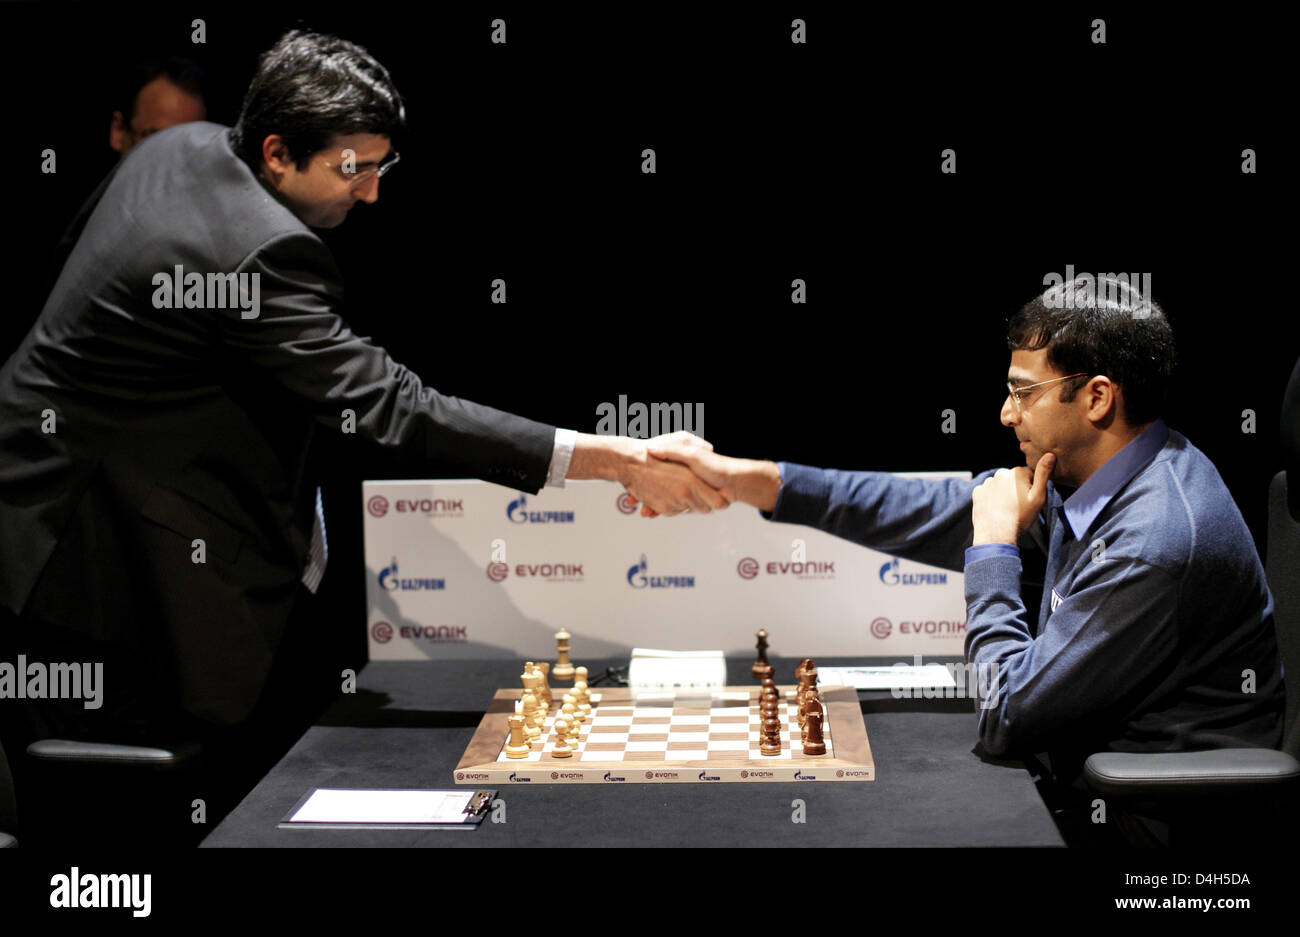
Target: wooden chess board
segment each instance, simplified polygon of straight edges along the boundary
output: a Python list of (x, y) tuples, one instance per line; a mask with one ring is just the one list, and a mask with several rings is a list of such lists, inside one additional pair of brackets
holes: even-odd
[(716, 782), (874, 781), (874, 764), (855, 688), (818, 686), (826, 717), (823, 729), (827, 752), (817, 756), (803, 754), (793, 688), (783, 687), (777, 713), (782, 723), (780, 755), (762, 755), (759, 750), (759, 687), (730, 687), (705, 695), (680, 691), (635, 691), (625, 688), (591, 690), (592, 715), (582, 725), (578, 744), (569, 758), (555, 758), (551, 753), (555, 743), (553, 727), (559, 710), (558, 693), (528, 757), (510, 760), (503, 751), (509, 734), (508, 719), (523, 690), (498, 690), (453, 775), (457, 784), (558, 783), (693, 783)]

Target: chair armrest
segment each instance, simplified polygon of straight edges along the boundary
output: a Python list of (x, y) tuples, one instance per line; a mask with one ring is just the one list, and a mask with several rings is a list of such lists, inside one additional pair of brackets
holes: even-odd
[(49, 763), (65, 762), (83, 764), (122, 764), (146, 766), (163, 769), (175, 768), (193, 759), (201, 751), (197, 742), (183, 742), (168, 748), (87, 742), (63, 739), (44, 739), (30, 743), (27, 748), (27, 755), (39, 761)]
[(1287, 753), (1263, 748), (1242, 748), (1170, 753), (1126, 753), (1106, 752), (1090, 755), (1084, 764), (1084, 777), (1091, 788), (1105, 796), (1127, 797), (1182, 795), (1198, 796), (1252, 792), (1265, 787), (1280, 788), (1300, 781), (1300, 762)]
[(18, 844), (17, 840), (11, 835), (6, 833), (0, 832), (0, 849), (7, 848), (16, 848)]

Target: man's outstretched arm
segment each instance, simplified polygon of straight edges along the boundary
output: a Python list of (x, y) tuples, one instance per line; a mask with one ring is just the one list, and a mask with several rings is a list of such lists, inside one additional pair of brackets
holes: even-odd
[[(345, 409), (353, 412), (357, 434), (377, 444), (459, 467), (479, 478), (532, 492), (566, 478), (614, 480), (659, 513), (674, 514), (687, 509), (702, 512), (725, 507), (729, 502), (683, 466), (652, 459), (645, 453), (648, 442), (671, 442), (687, 436), (701, 449), (709, 444), (688, 433), (672, 434), (650, 441), (572, 433), (487, 406), (438, 393), (367, 338), (354, 334), (340, 315), (342, 296), (334, 263), (316, 238), (297, 233), (278, 236), (249, 256), (239, 270), (259, 276), (261, 302), (256, 317), (246, 321), (238, 310), (217, 310), (212, 314), (224, 348), (238, 366), (257, 368), (306, 403), (317, 421), (337, 430)], [(568, 465), (556, 466), (562, 452), (568, 457)], [(562, 434), (573, 441), (571, 447), (562, 442)]]
[(673, 440), (650, 448), (652, 456), (680, 462), (728, 498), (758, 507), (768, 519), (810, 526), (870, 548), (948, 569), (962, 570), (965, 548), (972, 544), (971, 492), (993, 472), (984, 473), (973, 480), (902, 478), (883, 472), (852, 472), (721, 456), (687, 440)]

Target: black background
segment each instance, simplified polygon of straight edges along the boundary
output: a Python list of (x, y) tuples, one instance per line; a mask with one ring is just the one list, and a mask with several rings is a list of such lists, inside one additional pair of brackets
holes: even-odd
[[(410, 131), (376, 205), (360, 207), (326, 237), (347, 279), (346, 319), (441, 391), (591, 433), (602, 401), (704, 403), (706, 435), (722, 453), (848, 468), (979, 470), (1022, 462), (1011, 431), (997, 423), (1008, 360), (1003, 325), (1052, 272), (1146, 271), (1178, 337), (1180, 364), (1167, 419), (1216, 463), (1263, 551), (1266, 483), (1280, 465), (1277, 424), (1284, 385), (1300, 351), (1289, 281), (1291, 188), (1284, 180), (1281, 25), (1264, 18), (1160, 17), (1097, 5), (1025, 12), (789, 4), (762, 6), (499, 4), (481, 9), (380, 5), (4, 5), (9, 120), (5, 233), (8, 300), (0, 327), (0, 354), (7, 357), (37, 316), (53, 278), (53, 244), (117, 155), (108, 148), (109, 87), (133, 61), (160, 54), (187, 54), (207, 70), (209, 119), (232, 125), (257, 57), (289, 26), (304, 25), (361, 43), (389, 68), (407, 103)], [(353, 665), (365, 660), (359, 481), (398, 475), (397, 462), (355, 439), (321, 439), (332, 558), (323, 591), (336, 615), (320, 632)], [(808, 20), (808, 45), (789, 43), (792, 18)], [(495, 16), (508, 20), (508, 45), (488, 42)], [(1089, 42), (1093, 17), (1107, 19), (1107, 45)], [(958, 174), (940, 174), (941, 150), (956, 149)], [(490, 282), (506, 279), (509, 304), (490, 303)], [(642, 148), (656, 149), (658, 174), (641, 174)], [(790, 304), (792, 279), (807, 281), (807, 305)], [(1258, 152), (1259, 173), (1241, 174), (1242, 149)], [(194, 17), (206, 20), (207, 44), (189, 42)], [(57, 174), (39, 172), (43, 149), (57, 151)], [(942, 433), (943, 411), (952, 408), (959, 432)], [(1242, 433), (1245, 409), (1256, 412), (1256, 433)]]

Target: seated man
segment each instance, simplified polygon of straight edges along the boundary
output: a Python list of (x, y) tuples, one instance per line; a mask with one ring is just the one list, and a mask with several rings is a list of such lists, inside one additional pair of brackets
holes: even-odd
[(804, 524), (897, 556), (964, 572), (968, 609), (966, 656), (977, 668), (995, 667), (998, 680), (980, 712), (979, 737), (990, 754), (1020, 756), (1046, 752), (1058, 783), (1076, 782), (1085, 757), (1094, 751), (1157, 752), (1280, 745), (1284, 699), (1270, 593), (1250, 533), (1213, 463), (1158, 417), (1175, 359), (1173, 333), (1162, 311), (1116, 281), (1102, 281), (1085, 303), (1062, 302), (1066, 290), (1085, 291), (1080, 279), (1032, 300), (1009, 322), (1010, 369), (1001, 422), (1017, 434), (1027, 466), (983, 472), (971, 481), (918, 479), (726, 458), (690, 444), (652, 448), (652, 454), (682, 462), (728, 496), (759, 507), (770, 520)]

